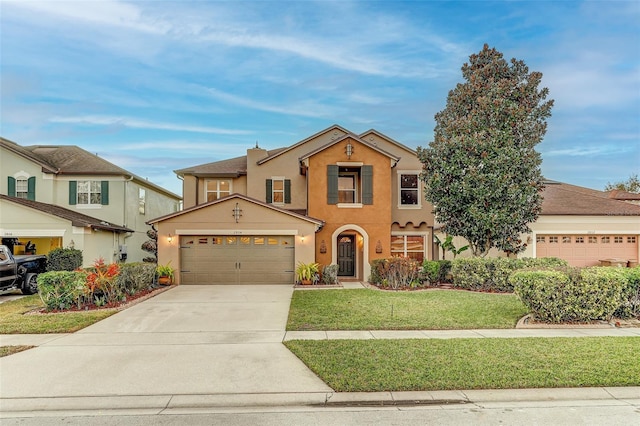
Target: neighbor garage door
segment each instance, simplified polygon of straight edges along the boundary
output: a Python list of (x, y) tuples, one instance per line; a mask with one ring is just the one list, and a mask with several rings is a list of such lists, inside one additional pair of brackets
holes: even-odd
[(254, 236), (181, 236), (180, 240), (181, 270), (181, 284), (294, 284), (294, 236)]
[(599, 260), (614, 258), (630, 260), (638, 260), (638, 236), (618, 235), (541, 235), (536, 236), (536, 257), (556, 257), (567, 260), (571, 266), (595, 266), (600, 264)]

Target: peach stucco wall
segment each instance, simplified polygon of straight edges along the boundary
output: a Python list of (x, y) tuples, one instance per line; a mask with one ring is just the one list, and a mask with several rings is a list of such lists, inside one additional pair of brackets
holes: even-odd
[[(391, 208), (391, 174), (392, 160), (387, 156), (352, 139), (348, 139), (354, 147), (354, 153), (349, 160), (345, 153), (346, 140), (336, 144), (312, 156), (309, 160), (309, 168), (307, 174), (309, 190), (308, 214), (313, 217), (322, 218), (326, 224), (316, 236), (316, 262), (323, 264), (330, 264), (336, 259), (332, 249), (336, 230), (361, 229), (364, 234), (361, 244), (366, 244), (366, 248), (358, 246), (358, 254), (368, 253), (368, 258), (358, 260), (359, 279), (367, 279), (370, 271), (369, 265), (370, 259), (390, 256)], [(373, 166), (373, 204), (356, 207), (341, 207), (327, 204), (327, 165), (339, 162), (358, 162)], [(320, 245), (323, 239), (327, 248), (326, 253), (320, 253)], [(379, 240), (382, 247), (381, 254), (374, 251)]]

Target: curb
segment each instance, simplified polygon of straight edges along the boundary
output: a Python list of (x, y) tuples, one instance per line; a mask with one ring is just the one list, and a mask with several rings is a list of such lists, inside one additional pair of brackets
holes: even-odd
[(198, 412), (213, 412), (245, 410), (296, 409), (342, 409), (350, 408), (444, 406), (471, 404), (481, 407), (502, 406), (511, 406), (524, 403), (535, 405), (550, 403), (563, 406), (573, 401), (599, 401), (607, 405), (640, 406), (640, 387), (599, 387), (591, 388), (511, 389), (485, 390), (420, 391), (359, 393), (335, 393), (331, 392), (303, 393), (221, 394), (183, 395), (114, 395), (41, 398), (0, 398), (0, 418), (32, 417), (50, 415), (85, 415), (93, 413), (114, 415), (118, 413), (137, 414), (182, 414)]

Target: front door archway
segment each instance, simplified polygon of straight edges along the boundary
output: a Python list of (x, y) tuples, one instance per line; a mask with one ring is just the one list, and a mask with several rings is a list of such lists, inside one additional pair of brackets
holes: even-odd
[[(367, 280), (370, 275), (371, 271), (369, 255), (369, 235), (362, 227), (354, 224), (349, 224), (338, 227), (332, 234), (332, 249), (331, 253), (332, 259), (332, 264), (338, 264), (338, 237), (342, 235), (354, 235), (354, 251), (360, 250), (355, 260), (354, 258), (354, 272), (353, 277), (363, 280)], [(355, 234), (360, 234), (362, 241), (355, 244)], [(362, 242), (362, 249), (358, 248)], [(361, 268), (357, 267), (359, 263), (361, 263)], [(361, 270), (362, 276), (359, 276), (360, 272)]]

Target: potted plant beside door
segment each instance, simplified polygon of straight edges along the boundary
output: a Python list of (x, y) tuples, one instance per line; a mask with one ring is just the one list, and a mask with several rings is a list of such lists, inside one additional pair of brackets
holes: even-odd
[(174, 273), (175, 270), (169, 264), (170, 262), (165, 265), (158, 265), (156, 270), (158, 277), (158, 283), (162, 285), (170, 285), (173, 283)]
[(299, 262), (296, 271), (296, 282), (300, 284), (308, 285), (313, 283), (317, 283), (318, 279), (319, 263), (305, 263)]

